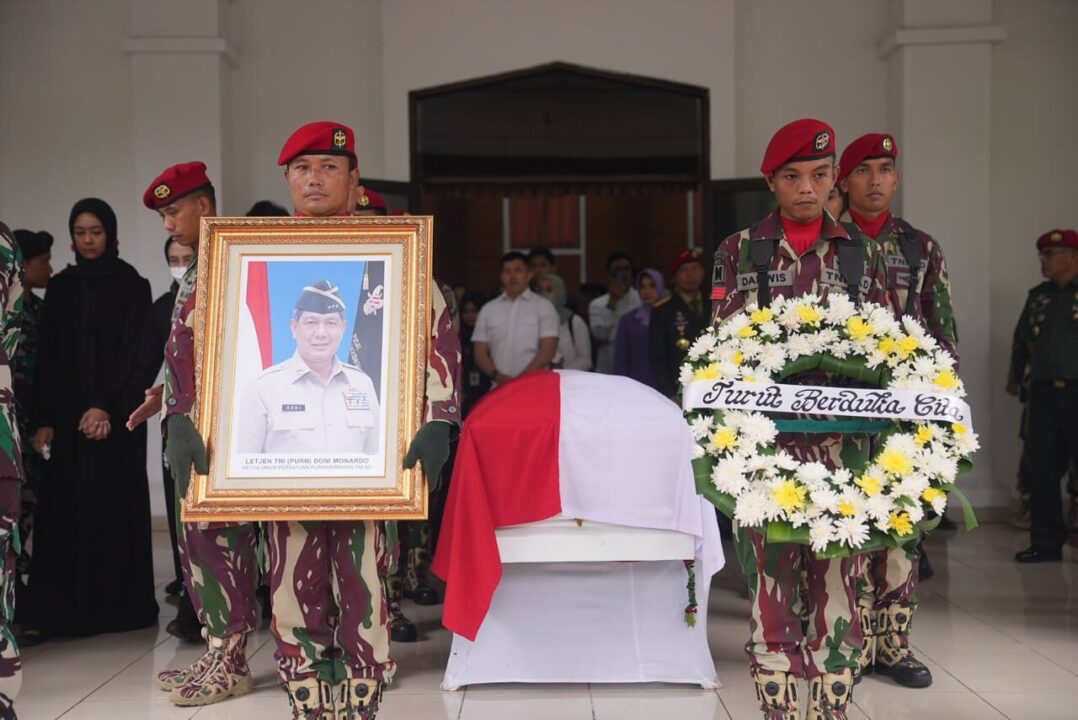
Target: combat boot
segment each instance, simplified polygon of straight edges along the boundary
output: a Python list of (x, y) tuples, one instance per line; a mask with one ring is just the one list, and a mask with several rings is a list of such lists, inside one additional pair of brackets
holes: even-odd
[(170, 693), (170, 701), (177, 706), (199, 706), (213, 704), (231, 697), (237, 697), (250, 693), (253, 688), (253, 680), (245, 657), (246, 633), (238, 633), (225, 638), (209, 637), (211, 660), (199, 675), (176, 687)]
[(932, 685), (932, 674), (928, 667), (915, 658), (909, 647), (908, 637), (915, 606), (911, 604), (893, 603), (876, 611), (877, 639), (875, 669), (879, 674), (890, 676), (900, 685), (912, 688), (923, 688)]
[(797, 676), (787, 672), (779, 672), (760, 669), (753, 672), (757, 697), (760, 703), (764, 720), (800, 720), (800, 714), (797, 695)]
[(858, 611), (862, 632), (862, 643), (858, 669), (854, 672), (854, 684), (859, 683), (864, 675), (872, 674), (874, 657), (876, 643), (877, 627), (875, 614), (871, 605), (864, 605), (859, 599)]
[(293, 720), (337, 720), (334, 711), (335, 706), (334, 687), (313, 677), (305, 679), (287, 682), (284, 687), (291, 703)]
[(814, 677), (809, 680), (809, 705), (805, 720), (848, 720), (846, 709), (852, 700), (853, 682), (853, 674), (851, 670), (845, 669), (838, 673), (826, 673), (820, 677)]
[(377, 712), (381, 697), (382, 687), (381, 683), (375, 680), (350, 678), (334, 686), (333, 691), (335, 713), (334, 720), (374, 720)]
[(188, 667), (175, 670), (168, 670), (158, 673), (155, 678), (155, 686), (166, 692), (170, 692), (176, 688), (189, 682), (203, 673), (213, 659), (214, 651), (210, 644), (206, 630), (202, 628), (202, 637), (207, 639), (207, 651)]
[(388, 626), (392, 642), (416, 642), (418, 638), (418, 632), (415, 624), (403, 614), (401, 606), (403, 595), (403, 584), (399, 573), (386, 578), (386, 591), (388, 618)]

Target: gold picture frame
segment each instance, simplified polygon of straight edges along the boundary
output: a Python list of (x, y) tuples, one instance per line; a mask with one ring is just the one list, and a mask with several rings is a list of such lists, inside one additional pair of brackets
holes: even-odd
[[(195, 422), (208, 448), (209, 474), (194, 474), (183, 508), (183, 521), (214, 521), (420, 519), (427, 517), (427, 488), (421, 472), (401, 468), (408, 445), (423, 420), (431, 309), (432, 218), (427, 216), (315, 218), (206, 218), (202, 220), (195, 314), (196, 390)], [(321, 328), (321, 319), (337, 314), (311, 316), (297, 307), (296, 296), (340, 298), (341, 316), (309, 338), (297, 330), (302, 322)], [(309, 357), (322, 358), (315, 367), (330, 365), (328, 380), (311, 368)], [(375, 359), (361, 368), (359, 356)], [(347, 360), (340, 347), (348, 337)]]

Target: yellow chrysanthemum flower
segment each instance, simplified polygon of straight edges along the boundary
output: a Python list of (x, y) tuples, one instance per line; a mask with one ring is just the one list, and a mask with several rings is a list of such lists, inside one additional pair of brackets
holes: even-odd
[(967, 433), (968, 429), (964, 424), (960, 423), (953, 423), (951, 427), (953, 432), (957, 436), (962, 437)]
[(855, 508), (852, 502), (848, 500), (841, 500), (837, 506), (837, 510), (843, 517), (852, 517), (855, 513)]
[(819, 324), (822, 318), (822, 317), (819, 311), (813, 307), (805, 305), (800, 305), (797, 309), (798, 316), (801, 322), (805, 324), (815, 326)]
[(749, 338), (753, 337), (757, 335), (757, 331), (750, 325), (745, 325), (747, 326), (742, 327), (738, 332), (739, 337), (744, 338)]
[(958, 385), (958, 380), (952, 370), (944, 370), (937, 375), (934, 379), (934, 383), (938, 386), (944, 389), (954, 389)]
[(877, 463), (884, 471), (893, 476), (900, 476), (912, 472), (913, 468), (913, 464), (910, 458), (901, 452), (889, 447), (883, 451), (876, 460)]
[(764, 308), (760, 308), (754, 311), (750, 315), (750, 321), (754, 324), (762, 324), (771, 321), (773, 318), (773, 313), (771, 309), (766, 307)]
[(909, 515), (904, 512), (892, 512), (889, 517), (889, 522), (890, 528), (896, 532), (900, 536), (904, 536), (912, 534), (913, 530), (913, 524)]
[(931, 428), (927, 425), (923, 425), (918, 428), (916, 435), (916, 442), (922, 447), (933, 439), (933, 433)]
[(711, 442), (713, 447), (719, 451), (725, 451), (735, 449), (738, 443), (736, 431), (726, 427), (719, 427), (712, 437)]
[(736, 351), (732, 361), (735, 365), (740, 366), (744, 360), (744, 356), (741, 351)]
[(804, 506), (807, 493), (807, 489), (797, 484), (794, 480), (789, 479), (784, 481), (773, 489), (771, 493), (773, 501), (787, 513), (791, 513), (800, 509)]
[(847, 322), (846, 326), (851, 338), (855, 340), (861, 340), (867, 338), (873, 333), (875, 329), (873, 325), (866, 322), (860, 317), (852, 317)]
[(882, 490), (884, 480), (875, 474), (865, 473), (855, 480), (855, 484), (862, 489), (863, 492), (870, 497), (879, 494)]
[(897, 347), (900, 358), (904, 359), (910, 356), (920, 346), (920, 342), (917, 338), (907, 335), (898, 340)]
[(938, 488), (932, 487), (928, 487), (923, 492), (921, 497), (925, 502), (932, 503), (940, 498), (946, 497), (946, 493)]
[(895, 352), (897, 344), (895, 340), (890, 337), (886, 337), (879, 342), (879, 350), (889, 356)]
[(712, 363), (705, 367), (694, 371), (693, 376), (693, 381), (706, 380), (722, 379), (722, 373), (718, 364)]

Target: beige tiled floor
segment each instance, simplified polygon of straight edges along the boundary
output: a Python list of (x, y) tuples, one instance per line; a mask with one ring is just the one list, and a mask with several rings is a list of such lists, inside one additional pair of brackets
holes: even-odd
[[(987, 526), (973, 533), (938, 533), (930, 540), (930, 553), (938, 575), (922, 587), (922, 605), (915, 624), (914, 645), (933, 671), (936, 683), (926, 690), (905, 690), (886, 680), (870, 676), (857, 689), (851, 718), (878, 720), (993, 720), (1073, 720), (1078, 717), (1078, 565), (1072, 548), (1061, 565), (1016, 566), (1010, 556), (1025, 544), (1026, 535), (1002, 526)], [(664, 720), (755, 720), (760, 717), (740, 648), (745, 636), (747, 602), (739, 572), (731, 565), (716, 578), (710, 604), (709, 638), (723, 688), (715, 692), (687, 686), (639, 685), (476, 686), (458, 693), (443, 693), (438, 688), (448, 651), (449, 635), (439, 624), (438, 608), (406, 608), (420, 624), (421, 643), (394, 647), (400, 666), (399, 680), (387, 693), (379, 720), (631, 720), (660, 717)], [(286, 699), (275, 684), (272, 641), (265, 627), (253, 636), (248, 652), (258, 687), (252, 695), (201, 709), (175, 709), (152, 684), (153, 672), (190, 661), (200, 652), (194, 645), (181, 645), (157, 627), (132, 633), (50, 643), (26, 651), (24, 687), (17, 704), (21, 720), (144, 720), (194, 718), (201, 720), (277, 719), (289, 717)], [(155, 536), (158, 572), (171, 567), (166, 556), (167, 534)], [(161, 616), (166, 622), (175, 612), (166, 603)]]

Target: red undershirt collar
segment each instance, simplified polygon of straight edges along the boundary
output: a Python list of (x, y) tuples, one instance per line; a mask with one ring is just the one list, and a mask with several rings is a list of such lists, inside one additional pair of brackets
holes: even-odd
[(857, 225), (862, 231), (873, 239), (878, 238), (883, 228), (891, 217), (891, 213), (888, 209), (873, 220), (869, 220), (861, 216), (851, 208), (849, 211), (851, 217)]
[(780, 219), (787, 240), (798, 256), (805, 254), (816, 242), (819, 238), (822, 228), (824, 217), (822, 213), (817, 218), (806, 223), (801, 223), (780, 215)]

